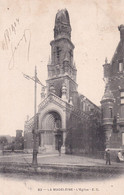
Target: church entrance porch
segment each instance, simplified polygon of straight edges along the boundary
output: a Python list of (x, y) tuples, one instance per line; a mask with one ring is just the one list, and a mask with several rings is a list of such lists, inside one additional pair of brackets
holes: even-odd
[(45, 114), (43, 118), (42, 119), (42, 129), (40, 131), (40, 143), (39, 152), (47, 152), (54, 153), (58, 152), (59, 144), (60, 139), (62, 144), (63, 144), (63, 132), (61, 130), (61, 124), (62, 124), (60, 115), (56, 112), (52, 111), (50, 112)]

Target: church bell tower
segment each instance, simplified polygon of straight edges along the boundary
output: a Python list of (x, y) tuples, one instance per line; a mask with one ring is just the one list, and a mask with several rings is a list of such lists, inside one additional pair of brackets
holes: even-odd
[[(49, 94), (51, 92), (61, 98), (65, 101), (70, 102), (70, 99), (73, 99), (73, 94), (78, 91), (77, 90), (76, 77), (77, 72), (74, 61), (73, 60), (73, 54), (74, 46), (72, 42), (71, 41), (71, 29), (69, 15), (67, 9), (62, 9), (64, 10), (59, 10), (56, 15), (55, 21), (54, 32), (54, 40), (50, 42), (51, 48), (51, 56), (49, 60), (48, 67), (48, 76), (47, 85), (48, 89), (47, 93)], [(64, 92), (64, 97), (63, 95)]]

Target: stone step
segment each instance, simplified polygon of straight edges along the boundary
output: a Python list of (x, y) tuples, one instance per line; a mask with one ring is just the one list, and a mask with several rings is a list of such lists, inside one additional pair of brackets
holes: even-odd
[(48, 154), (46, 153), (54, 154), (58, 154), (58, 150), (55, 150), (53, 146), (49, 145), (45, 145), (44, 147), (39, 147), (39, 148), (38, 152), (41, 153), (45, 153)]

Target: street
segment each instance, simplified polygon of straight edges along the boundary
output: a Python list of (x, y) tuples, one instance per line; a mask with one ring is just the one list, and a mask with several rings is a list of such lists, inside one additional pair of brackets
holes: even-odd
[[(88, 157), (80, 156), (68, 155), (62, 154), (60, 157), (59, 154), (38, 154), (38, 174), (32, 174), (32, 154), (19, 154), (13, 153), (9, 154), (1, 155), (0, 158), (1, 173), (6, 173), (16, 174), (17, 176), (17, 172), (22, 178), (24, 176), (24, 172), (28, 174), (24, 171), (28, 169), (31, 177), (37, 178), (42, 176), (42, 178), (47, 178), (47, 179), (60, 181), (65, 180), (80, 180), (78, 179), (85, 180), (90, 180), (88, 179), (95, 180), (106, 179), (115, 177), (115, 178), (123, 174), (124, 172), (124, 163), (120, 163), (114, 162), (113, 161), (111, 165), (105, 165), (105, 160), (103, 159), (97, 159)], [(3, 172), (3, 166), (5, 170)], [(15, 170), (12, 169), (14, 168)]]
[[(113, 191), (113, 195), (117, 190), (119, 186), (123, 192), (123, 187), (122, 182), (124, 178), (124, 164), (113, 162), (111, 166), (109, 165), (105, 165), (105, 159), (95, 159), (87, 157), (61, 154), (63, 155), (59, 156), (59, 154), (38, 154), (38, 169), (35, 173), (32, 167), (31, 169), (32, 158), (32, 154), (20, 154), (12, 153), (10, 154), (5, 154), (4, 156), (0, 155), (0, 183), (1, 187), (0, 190), (1, 194), (6, 194), (8, 189), (15, 194), (19, 194), (21, 195), (25, 193), (33, 195), (33, 194), (37, 194), (44, 193), (50, 194), (54, 192), (55, 195), (62, 192), (67, 192), (73, 194), (80, 193), (93, 194), (91, 193), (98, 194), (98, 193), (106, 194)], [(13, 188), (12, 186), (17, 186)]]
[[(83, 156), (70, 155), (62, 154), (60, 157), (59, 154), (38, 154), (37, 159), (38, 157), (38, 163), (39, 165), (48, 164), (53, 164), (58, 165), (56, 164), (63, 165), (69, 165), (92, 166), (105, 166), (105, 160), (103, 159), (94, 158)], [(15, 163), (26, 163), (31, 164), (32, 162), (32, 154), (28, 154), (20, 153), (21, 154), (15, 153), (12, 153), (8, 154), (0, 155), (0, 163), (6, 162)], [(119, 167), (124, 167), (124, 163), (122, 163), (112, 162), (111, 168), (112, 167), (114, 166)], [(108, 164), (107, 166), (109, 166)]]

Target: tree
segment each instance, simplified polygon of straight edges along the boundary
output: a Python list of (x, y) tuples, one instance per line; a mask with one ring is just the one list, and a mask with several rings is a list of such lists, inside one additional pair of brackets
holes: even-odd
[(0, 137), (0, 144), (7, 145), (8, 143), (8, 141), (6, 137), (5, 136), (1, 136), (3, 137)]

